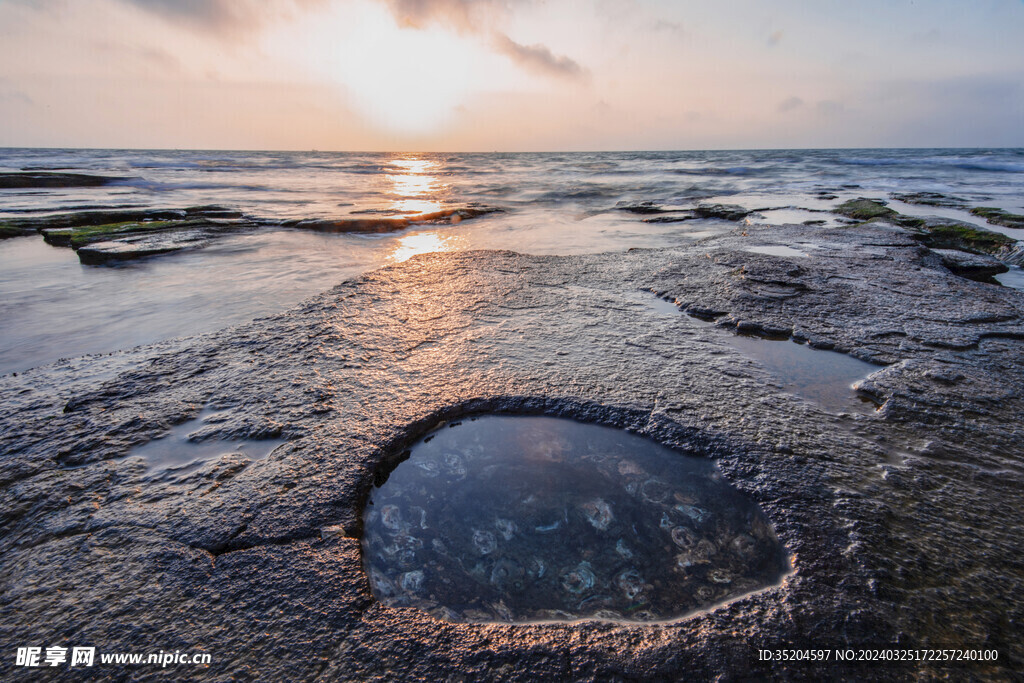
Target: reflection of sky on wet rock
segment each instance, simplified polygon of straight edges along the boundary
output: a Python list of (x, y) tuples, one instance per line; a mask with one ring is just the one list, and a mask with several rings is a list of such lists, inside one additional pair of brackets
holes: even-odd
[(135, 447), (129, 455), (144, 457), (152, 470), (170, 469), (175, 470), (188, 469), (220, 456), (232, 453), (241, 454), (252, 460), (258, 460), (266, 457), (276, 448), (286, 442), (282, 439), (253, 439), (225, 438), (220, 428), (232, 418), (228, 412), (205, 408), (197, 418), (172, 427), (167, 435)]
[(620, 430), (545, 417), (483, 417), (432, 433), (413, 447), (411, 457), (397, 467), (384, 484), (372, 492), (365, 516), (364, 559), (375, 595), (388, 606), (414, 606), (449, 621), (505, 621), (568, 620), (585, 617), (642, 621), (670, 619), (778, 582), (788, 567), (784, 552), (760, 508), (724, 480), (710, 460), (683, 455)]

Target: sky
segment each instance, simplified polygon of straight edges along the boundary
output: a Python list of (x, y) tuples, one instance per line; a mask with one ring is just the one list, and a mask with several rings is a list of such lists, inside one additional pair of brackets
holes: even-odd
[(0, 146), (55, 147), (397, 151), (535, 151), (886, 147), (1024, 147), (1024, 2), (1020, 0), (495, 0), (0, 0)]

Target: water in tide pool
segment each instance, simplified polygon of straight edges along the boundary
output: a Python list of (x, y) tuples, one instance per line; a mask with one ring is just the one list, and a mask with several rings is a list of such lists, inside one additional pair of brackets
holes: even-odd
[(167, 435), (135, 447), (128, 457), (143, 457), (151, 470), (170, 470), (179, 472), (190, 469), (225, 454), (234, 453), (251, 460), (258, 460), (266, 457), (276, 448), (286, 442), (282, 439), (237, 439), (225, 440), (207, 431), (224, 419), (224, 414), (205, 408), (197, 418), (172, 427)]
[(364, 517), (363, 558), (375, 596), (387, 605), (417, 607), (445, 620), (478, 622), (499, 621), (520, 622), (592, 618), (615, 621), (651, 621), (672, 619), (777, 583), (790, 568), (787, 555), (765, 515), (756, 503), (725, 481), (711, 459), (686, 455), (621, 430), (547, 417), (491, 416), (454, 423), (425, 436), (379, 487), (372, 490)]
[[(205, 249), (151, 258), (114, 267), (81, 266), (72, 250), (47, 246), (37, 236), (0, 240), (0, 373), (19, 371), (65, 357), (111, 351), (168, 338), (211, 331), (285, 309), (351, 276), (425, 252), (471, 249), (506, 249), (539, 254), (575, 254), (677, 245), (736, 226), (723, 220), (698, 220), (681, 223), (646, 223), (643, 215), (615, 209), (617, 204), (647, 201), (686, 209), (701, 201), (730, 203), (763, 210), (748, 220), (774, 224), (821, 220), (833, 226), (837, 217), (824, 211), (849, 198), (863, 196), (891, 199), (891, 193), (937, 192), (964, 200), (957, 208), (890, 203), (905, 214), (949, 216), (1018, 237), (1014, 229), (990, 225), (966, 211), (970, 206), (996, 206), (1015, 213), (1024, 212), (1024, 150), (865, 150), (491, 154), (410, 154), (0, 149), (0, 173), (28, 169), (112, 175), (126, 179), (105, 187), (0, 190), (0, 220), (91, 208), (178, 207), (211, 204), (232, 206), (267, 225), (259, 230), (227, 237)], [(316, 234), (279, 227), (282, 220), (423, 212), (470, 202), (506, 210), (452, 226), (422, 226), (384, 235)], [(1020, 278), (1007, 278), (1006, 285), (1020, 286)]]

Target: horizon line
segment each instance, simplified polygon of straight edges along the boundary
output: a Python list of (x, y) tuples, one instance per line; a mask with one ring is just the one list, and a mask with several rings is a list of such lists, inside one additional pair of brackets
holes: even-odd
[(490, 150), (369, 150), (285, 149), (156, 147), (85, 147), (63, 146), (0, 146), (0, 150), (44, 150), (136, 152), (197, 152), (286, 153), (367, 154), (527, 154), (623, 154), (718, 152), (836, 151), (885, 150), (891, 151), (912, 150), (943, 150), (960, 151), (969, 150), (1024, 151), (1024, 146), (926, 146), (885, 147), (859, 146), (824, 147), (783, 147), (660, 149), (525, 150), (515, 151)]

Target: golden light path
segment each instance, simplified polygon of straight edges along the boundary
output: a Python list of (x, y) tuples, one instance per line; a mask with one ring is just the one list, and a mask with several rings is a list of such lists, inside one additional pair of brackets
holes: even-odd
[(440, 210), (442, 207), (441, 203), (431, 200), (409, 199), (395, 200), (391, 202), (390, 209), (396, 212), (410, 215), (428, 213)]
[(434, 161), (426, 159), (408, 158), (390, 160), (390, 165), (398, 171), (385, 177), (393, 184), (393, 193), (398, 195), (413, 196), (427, 195), (437, 191), (440, 184), (438, 178), (432, 174), (439, 165)]
[(438, 210), (442, 207), (438, 197), (447, 189), (434, 174), (440, 165), (434, 160), (412, 157), (390, 159), (389, 164), (393, 170), (385, 175), (385, 180), (390, 184), (389, 193), (393, 198), (392, 209), (404, 211), (415, 211), (423, 213)]
[[(440, 210), (443, 206), (438, 197), (448, 189), (435, 174), (439, 167), (437, 162), (429, 159), (414, 157), (393, 158), (389, 163), (395, 171), (384, 176), (390, 184), (390, 193), (394, 198), (390, 208), (403, 212), (427, 213)], [(464, 245), (466, 241), (464, 237), (437, 230), (418, 232), (401, 236), (387, 259), (394, 262), (403, 262), (416, 255), (435, 252), (453, 251)]]
[(399, 239), (398, 243), (389, 255), (389, 260), (396, 262), (403, 262), (414, 256), (427, 253), (444, 252), (457, 250), (465, 242), (464, 238), (433, 231), (406, 235)]

